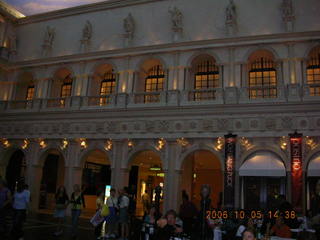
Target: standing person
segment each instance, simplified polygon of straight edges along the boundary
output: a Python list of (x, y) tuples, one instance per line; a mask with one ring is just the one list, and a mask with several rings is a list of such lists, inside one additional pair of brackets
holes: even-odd
[(186, 192), (184, 190), (182, 194), (182, 199), (183, 201), (180, 207), (179, 215), (184, 224), (185, 233), (189, 235), (190, 236), (191, 235), (194, 224), (194, 221), (197, 216), (198, 212), (198, 211), (195, 205), (190, 201), (189, 202), (189, 198)]
[(66, 192), (66, 190), (64, 186), (60, 186), (57, 190), (56, 194), (55, 195), (55, 210), (54, 217), (57, 218), (57, 228), (55, 233), (53, 234), (56, 236), (60, 236), (63, 232), (63, 230), (62, 225), (65, 218), (65, 212), (69, 202), (69, 198)]
[(1, 178), (0, 179), (0, 238), (6, 238), (7, 231), (6, 226), (6, 218), (8, 213), (8, 209), (10, 205), (12, 199), (10, 190), (6, 187), (6, 185), (5, 181)]
[(14, 199), (13, 203), (14, 213), (13, 224), (12, 233), (13, 239), (16, 239), (23, 240), (24, 233), (23, 232), (23, 223), (25, 222), (26, 218), (26, 213), (30, 199), (30, 194), (26, 191), (24, 189), (24, 183), (20, 181), (17, 185), (17, 190), (14, 195)]
[[(102, 209), (104, 202), (104, 192), (100, 190), (97, 195), (98, 195), (96, 201), (96, 212), (98, 212), (98, 211), (102, 210)], [(99, 239), (101, 236), (102, 228), (104, 221), (103, 221), (95, 227), (95, 235), (96, 239)]]
[(210, 211), (211, 209), (211, 201), (210, 196), (211, 190), (209, 185), (207, 184), (205, 184), (201, 186), (201, 193), (200, 191), (201, 199), (200, 206), (199, 223), (200, 238), (198, 239), (205, 240), (211, 239), (213, 238), (212, 234), (212, 230), (210, 228), (208, 224), (207, 217), (207, 211)]
[(144, 215), (146, 215), (148, 211), (150, 204), (150, 197), (147, 190), (145, 190), (144, 194), (142, 196), (142, 200)]
[(152, 205), (149, 210), (149, 211), (144, 218), (143, 228), (144, 236), (143, 240), (155, 240), (156, 225), (156, 221), (160, 218), (159, 217), (157, 213), (157, 210), (155, 205)]
[(128, 213), (129, 203), (129, 199), (127, 191), (127, 188), (123, 188), (120, 192), (119, 205), (119, 222), (121, 226), (121, 238), (125, 240), (129, 239), (128, 238), (129, 228), (129, 217)]
[(78, 184), (75, 184), (73, 188), (74, 190), (73, 194), (72, 192), (70, 203), (72, 204), (72, 236), (73, 238), (77, 238), (78, 228), (78, 224), (79, 218), (81, 214), (81, 209), (84, 208), (85, 208), (85, 204), (84, 197), (82, 193)]
[(109, 208), (110, 214), (110, 216), (108, 222), (108, 233), (107, 237), (115, 238), (118, 236), (117, 229), (117, 220), (118, 207), (117, 202), (118, 204), (118, 199), (116, 196), (116, 191), (113, 187), (110, 191), (110, 195), (107, 200), (107, 204)]

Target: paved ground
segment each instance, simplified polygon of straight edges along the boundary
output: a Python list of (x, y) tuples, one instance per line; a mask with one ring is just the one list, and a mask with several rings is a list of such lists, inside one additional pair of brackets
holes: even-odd
[[(62, 236), (56, 237), (52, 234), (56, 231), (56, 226), (55, 219), (51, 215), (41, 214), (29, 216), (25, 224), (24, 223), (25, 240), (68, 240), (72, 239), (71, 236), (71, 229), (70, 227), (71, 219), (67, 217), (64, 227), (64, 232)], [(88, 219), (81, 219), (79, 226), (79, 233), (78, 240), (93, 240), (94, 238), (93, 228), (90, 223)]]

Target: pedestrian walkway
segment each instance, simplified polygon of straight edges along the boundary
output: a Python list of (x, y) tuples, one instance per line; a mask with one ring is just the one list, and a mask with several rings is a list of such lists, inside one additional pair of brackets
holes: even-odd
[[(57, 237), (52, 234), (55, 232), (57, 225), (54, 218), (50, 215), (40, 214), (29, 216), (24, 226), (24, 230), (25, 234), (24, 240), (70, 240), (71, 238), (71, 219), (67, 218), (65, 223), (63, 226), (64, 231), (62, 235)], [(80, 219), (79, 226), (79, 233), (78, 240), (87, 240), (94, 239), (93, 228), (90, 224), (87, 219)]]

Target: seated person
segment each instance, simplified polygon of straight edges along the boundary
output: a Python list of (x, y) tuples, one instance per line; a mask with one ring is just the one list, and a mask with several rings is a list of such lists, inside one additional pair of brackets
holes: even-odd
[(166, 213), (165, 218), (158, 219), (157, 224), (158, 226), (155, 239), (160, 240), (169, 240), (171, 236), (175, 235), (173, 234), (182, 233), (183, 231), (182, 226), (177, 223), (177, 214), (174, 210), (170, 210)]
[(270, 234), (278, 237), (285, 238), (291, 238), (292, 233), (291, 232), (289, 227), (285, 224), (282, 216), (281, 216), (277, 218), (276, 221), (275, 225), (271, 228)]
[(255, 231), (254, 231), (251, 229), (247, 229), (243, 231), (242, 236), (242, 240), (256, 240), (256, 236)]

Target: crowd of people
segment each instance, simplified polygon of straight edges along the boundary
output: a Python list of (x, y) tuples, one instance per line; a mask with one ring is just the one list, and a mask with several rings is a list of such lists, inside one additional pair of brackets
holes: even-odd
[[(199, 208), (190, 200), (188, 194), (183, 190), (182, 195), (182, 202), (178, 212), (172, 209), (163, 214), (160, 211), (159, 205), (151, 201), (149, 194), (145, 192), (142, 197), (142, 202), (144, 215), (142, 219), (135, 216), (135, 199), (127, 187), (118, 191), (111, 187), (110, 196), (105, 196), (102, 190), (97, 192), (96, 207), (96, 212), (91, 221), (94, 227), (94, 239), (149, 240), (242, 240), (268, 239), (272, 236), (287, 238), (293, 237), (292, 229), (317, 227), (317, 223), (311, 220), (314, 214), (310, 211), (300, 223), (296, 217), (286, 218), (282, 213), (293, 210), (292, 206), (283, 196), (279, 197), (278, 205), (271, 209), (278, 214), (275, 218), (251, 218), (237, 219), (232, 217), (216, 219), (208, 219), (207, 212), (213, 210), (210, 197), (210, 188), (204, 184), (201, 190), (201, 199)], [(26, 216), (30, 201), (30, 192), (27, 185), (22, 181), (17, 183), (15, 191), (11, 192), (7, 187), (4, 180), (0, 178), (0, 239), (9, 239), (19, 240), (23, 239), (23, 224), (26, 220)], [(53, 216), (56, 220), (56, 229), (52, 234), (57, 237), (63, 234), (66, 211), (70, 206), (71, 212), (71, 237), (77, 240), (79, 221), (82, 211), (86, 206), (83, 191), (77, 183), (73, 188), (73, 192), (69, 196), (64, 186), (60, 186), (55, 193), (55, 208)], [(13, 218), (11, 229), (7, 228), (5, 218), (11, 211)], [(315, 234), (309, 236), (304, 233), (296, 237), (300, 239), (311, 240), (316, 239)]]

